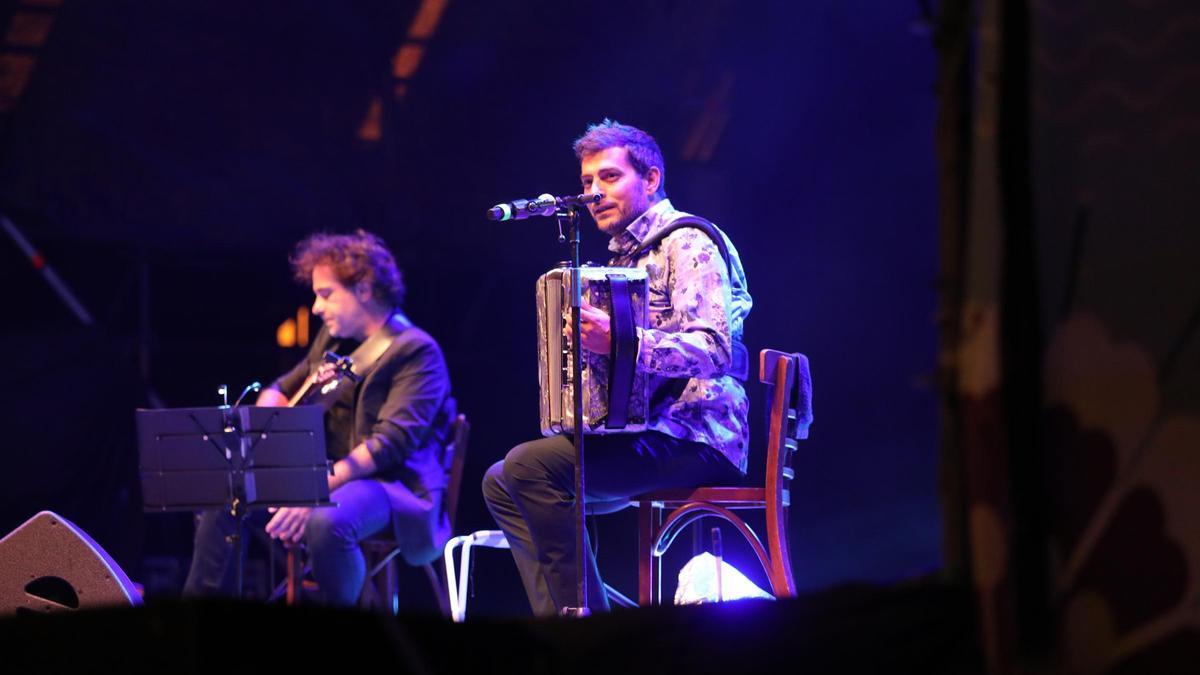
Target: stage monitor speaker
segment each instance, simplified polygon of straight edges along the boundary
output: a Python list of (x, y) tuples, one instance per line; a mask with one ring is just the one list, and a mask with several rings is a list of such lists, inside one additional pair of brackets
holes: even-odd
[(0, 615), (61, 612), (100, 607), (142, 605), (141, 596), (136, 587), (116, 563), (92, 538), (71, 522), (49, 511), (41, 511), (0, 540)]

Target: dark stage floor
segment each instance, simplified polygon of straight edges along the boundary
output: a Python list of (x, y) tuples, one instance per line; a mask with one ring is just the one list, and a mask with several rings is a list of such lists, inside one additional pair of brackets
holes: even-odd
[(379, 672), (436, 673), (710, 673), (806, 672), (971, 673), (980, 671), (971, 610), (965, 592), (919, 583), (902, 587), (849, 586), (785, 601), (747, 601), (717, 605), (622, 610), (581, 620), (476, 620), (457, 625), (435, 615), (405, 614), (395, 617), (366, 612), (244, 603), (159, 603), (143, 607), (12, 618), (0, 622), (0, 641), (8, 672), (156, 672), (183, 673), (284, 672), (289, 668), (309, 670), (343, 661), (350, 667), (371, 663)]

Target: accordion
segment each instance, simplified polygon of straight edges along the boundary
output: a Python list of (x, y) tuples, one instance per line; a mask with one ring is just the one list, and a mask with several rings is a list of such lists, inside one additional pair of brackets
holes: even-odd
[[(646, 271), (635, 268), (601, 267), (581, 267), (580, 274), (583, 300), (610, 315), (613, 351), (606, 355), (582, 350), (583, 431), (596, 434), (641, 432), (647, 429), (649, 377), (636, 371), (636, 327), (648, 327), (648, 285)], [(571, 269), (560, 266), (540, 276), (536, 283), (541, 433), (545, 436), (574, 432), (572, 339), (563, 333), (571, 318)]]

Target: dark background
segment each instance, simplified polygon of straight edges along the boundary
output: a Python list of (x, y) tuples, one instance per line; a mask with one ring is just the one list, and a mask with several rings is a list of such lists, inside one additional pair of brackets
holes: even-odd
[[(7, 532), (41, 509), (53, 509), (88, 530), (154, 598), (176, 593), (191, 549), (188, 515), (140, 513), (132, 410), (158, 401), (167, 406), (217, 405), (216, 385), (270, 380), (302, 354), (275, 346), (275, 329), (312, 295), (291, 281), (286, 259), (293, 243), (311, 231), (369, 228), (391, 245), (409, 284), (409, 315), (443, 344), (460, 405), (474, 424), (457, 531), (492, 528), (477, 487), (486, 467), (538, 431), (533, 279), (566, 256), (552, 221), (496, 224), (483, 220), (484, 209), (502, 200), (576, 190), (578, 166), (569, 145), (591, 123), (608, 116), (654, 133), (666, 155), (666, 190), (677, 207), (709, 217), (724, 228), (741, 252), (755, 304), (746, 325), (746, 346), (805, 352), (813, 364), (816, 422), (798, 457), (790, 524), (792, 562), (801, 591), (851, 582), (896, 582), (935, 573), (940, 566), (935, 393), (936, 176), (933, 143), (935, 54), (917, 3), (626, 1), (595, 3), (449, 1), (429, 40), (411, 40), (408, 30), (421, 3), (108, 1), (0, 4), (11, 26), (22, 13), (51, 18), (44, 42), (4, 48), (32, 63), (26, 83), (0, 113), (0, 210), (32, 241), (96, 320), (83, 328), (8, 237), (0, 238), (0, 287), (6, 289), (0, 343), (11, 365), (4, 399), (6, 480), (0, 502), (0, 532)], [(511, 614), (528, 612), (507, 553), (481, 551), (472, 613)], [(598, 519), (602, 572), (627, 595), (635, 591), (633, 513)], [(412, 77), (396, 78), (390, 62), (403, 44), (425, 46)], [(588, 221), (584, 258), (603, 261), (605, 240)], [(726, 538), (734, 563), (763, 585), (748, 554)], [(760, 388), (752, 384), (752, 417), (761, 420)], [(691, 552), (680, 543), (668, 579)]]

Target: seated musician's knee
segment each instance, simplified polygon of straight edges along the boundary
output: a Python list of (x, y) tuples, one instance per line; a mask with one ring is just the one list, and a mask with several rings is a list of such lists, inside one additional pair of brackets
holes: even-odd
[(305, 539), (309, 546), (318, 546), (323, 544), (332, 543), (356, 545), (358, 540), (353, 523), (339, 513), (339, 508), (315, 508), (305, 528)]
[(507, 494), (504, 484), (503, 472), (504, 468), (504, 461), (502, 460), (491, 465), (485, 473), (482, 482), (482, 490), (485, 500), (489, 502), (495, 502), (504, 498)]
[(546, 475), (542, 456), (545, 449), (544, 444), (537, 441), (530, 441), (518, 445), (512, 448), (500, 464), (504, 483), (510, 490), (521, 483), (542, 478)]

